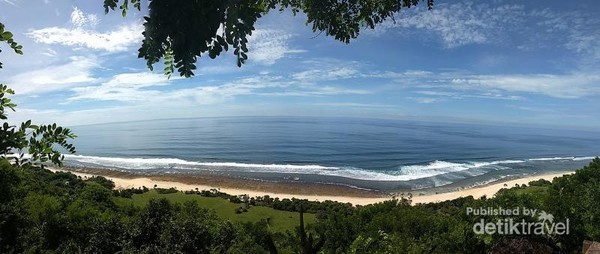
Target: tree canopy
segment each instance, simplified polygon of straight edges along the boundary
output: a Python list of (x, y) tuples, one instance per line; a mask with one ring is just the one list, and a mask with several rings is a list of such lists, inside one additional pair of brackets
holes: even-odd
[[(431, 10), (434, 0), (195, 0), (149, 0), (149, 13), (144, 18), (144, 38), (137, 57), (145, 59), (148, 67), (152, 70), (154, 64), (164, 59), (164, 73), (169, 76), (177, 69), (181, 76), (189, 77), (193, 76), (198, 58), (207, 55), (214, 59), (232, 46), (239, 68), (248, 58), (248, 38), (255, 29), (255, 22), (270, 11), (276, 9), (280, 11), (290, 9), (294, 15), (300, 12), (306, 13), (306, 24), (312, 26), (313, 32), (323, 33), (347, 44), (358, 36), (362, 28), (373, 28), (404, 8), (410, 8), (424, 1)], [(124, 17), (130, 5), (140, 11), (140, 0), (103, 0), (106, 13), (119, 7)]]

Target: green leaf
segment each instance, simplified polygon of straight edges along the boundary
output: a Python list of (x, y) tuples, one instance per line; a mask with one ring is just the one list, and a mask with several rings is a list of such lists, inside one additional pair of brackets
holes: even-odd
[(7, 31), (8, 32), (3, 32), (1, 35), (1, 36), (4, 40), (8, 40), (12, 38), (13, 36), (13, 34), (12, 33)]

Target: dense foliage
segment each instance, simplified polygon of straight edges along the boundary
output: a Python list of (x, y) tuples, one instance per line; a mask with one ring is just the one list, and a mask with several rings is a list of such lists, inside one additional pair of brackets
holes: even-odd
[[(294, 15), (302, 11), (307, 17), (306, 24), (311, 25), (314, 32), (322, 32), (342, 42), (348, 43), (359, 35), (361, 28), (373, 28), (404, 8), (415, 6), (423, 0), (335, 0), (331, 1), (315, 0), (210, 0), (194, 1), (150, 0), (148, 16), (144, 17), (144, 38), (137, 57), (145, 59), (149, 68), (164, 58), (165, 62), (165, 74), (170, 75), (177, 69), (181, 76), (189, 77), (194, 75), (197, 58), (207, 54), (212, 59), (232, 47), (239, 67), (248, 59), (248, 38), (255, 29), (256, 21), (271, 10), (276, 9), (282, 11), (289, 8)], [(125, 17), (130, 4), (140, 11), (140, 0), (103, 0), (106, 13), (119, 7)], [(427, 0), (427, 6), (431, 9), (434, 0)]]
[[(253, 224), (238, 224), (222, 219), (213, 211), (203, 208), (196, 202), (174, 203), (166, 199), (152, 199), (144, 207), (124, 206), (115, 205), (111, 182), (101, 176), (83, 180), (70, 173), (54, 173), (48, 170), (29, 166), (18, 167), (0, 159), (0, 187), (3, 194), (0, 198), (0, 253), (40, 253), (50, 251), (73, 253), (113, 253), (117, 252), (130, 253), (246, 253), (250, 249), (254, 253), (267, 253), (266, 249), (259, 244), (262, 240), (258, 238), (267, 236), (271, 239), (280, 239), (295, 238), (295, 232), (288, 235), (269, 233), (267, 221)], [(287, 250), (287, 246), (282, 246), (278, 249)]]
[[(145, 193), (150, 189), (114, 190), (114, 184), (101, 176), (83, 180), (70, 173), (57, 173), (31, 166), (13, 166), (5, 160), (0, 161), (0, 253), (28, 252), (103, 253), (310, 253), (513, 253), (521, 252), (538, 253), (579, 253), (584, 240), (600, 240), (600, 193), (600, 159), (596, 158), (587, 166), (573, 174), (554, 179), (551, 183), (547, 181), (536, 181), (527, 187), (521, 186), (502, 190), (492, 198), (476, 199), (467, 197), (439, 203), (412, 205), (409, 199), (393, 200), (371, 205), (355, 207), (335, 202), (311, 202), (295, 199), (285, 201), (268, 197), (240, 197), (236, 200), (232, 196), (214, 191), (188, 191), (187, 195), (205, 195), (238, 203), (247, 203), (246, 209), (261, 205), (300, 212), (305, 207), (319, 213), (318, 220), (304, 228), (289, 229), (287, 233), (271, 231), (268, 218), (254, 223), (233, 222), (204, 207), (198, 202), (176, 202), (166, 199), (152, 199), (142, 206), (118, 205), (114, 199)], [(466, 215), (467, 207), (527, 207), (542, 210), (553, 215), (556, 221), (570, 220), (570, 235), (478, 235), (473, 232), (473, 226), (482, 216)], [(162, 189), (161, 193), (172, 193), (172, 189)]]

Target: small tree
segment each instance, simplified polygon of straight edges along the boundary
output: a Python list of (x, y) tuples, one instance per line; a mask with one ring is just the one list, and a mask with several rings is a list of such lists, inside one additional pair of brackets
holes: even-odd
[(315, 238), (312, 233), (306, 233), (304, 222), (304, 213), (302, 204), (301, 203), (299, 209), (300, 217), (300, 225), (298, 230), (298, 234), (300, 238), (301, 250), (301, 254), (315, 254), (319, 252), (323, 248), (325, 241), (325, 237)]
[[(4, 121), (0, 128), (0, 158), (8, 160), (18, 165), (31, 164), (35, 164), (43, 167), (45, 162), (50, 162), (61, 167), (64, 157), (58, 149), (60, 146), (72, 154), (76, 152), (75, 147), (67, 141), (76, 137), (69, 128), (64, 128), (55, 124), (43, 125), (32, 125), (31, 119), (18, 125), (11, 125), (8, 121), (7, 110), (15, 111), (16, 104), (6, 95), (13, 95), (15, 91), (0, 83), (0, 119)], [(18, 54), (22, 54), (22, 46), (17, 44), (13, 39), (12, 33), (4, 30), (5, 28), (4, 24), (0, 23), (0, 42), (5, 42)], [(30, 156), (25, 156), (26, 151)], [(0, 69), (3, 65), (0, 61)]]
[[(315, 237), (312, 233), (307, 233), (304, 222), (304, 212), (302, 204), (300, 204), (299, 209), (299, 227), (297, 228), (296, 235), (299, 239), (299, 254), (314, 254), (319, 253), (325, 244), (325, 240), (324, 236), (319, 237)], [(260, 244), (268, 250), (272, 254), (279, 254), (274, 241), (271, 235), (267, 233), (262, 240)], [(268, 226), (268, 222), (266, 225)]]

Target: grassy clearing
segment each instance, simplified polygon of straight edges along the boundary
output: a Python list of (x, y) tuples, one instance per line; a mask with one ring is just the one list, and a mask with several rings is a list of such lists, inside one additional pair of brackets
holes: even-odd
[[(202, 207), (214, 210), (221, 217), (236, 222), (256, 222), (270, 217), (269, 222), (272, 230), (280, 232), (284, 232), (288, 230), (293, 230), (299, 225), (299, 214), (295, 212), (291, 212), (276, 210), (271, 208), (259, 206), (253, 206), (246, 212), (239, 214), (234, 213), (236, 209), (244, 204), (234, 204), (225, 199), (216, 197), (205, 197), (198, 195), (187, 195), (181, 192), (169, 194), (159, 194), (154, 189), (146, 193), (133, 195), (131, 199), (119, 197), (114, 198), (115, 203), (122, 206), (132, 205), (137, 206), (142, 206), (148, 203), (151, 198), (165, 198), (175, 203), (182, 203), (186, 201), (196, 201)], [(314, 223), (316, 219), (314, 214), (305, 213), (305, 223), (309, 224)]]

